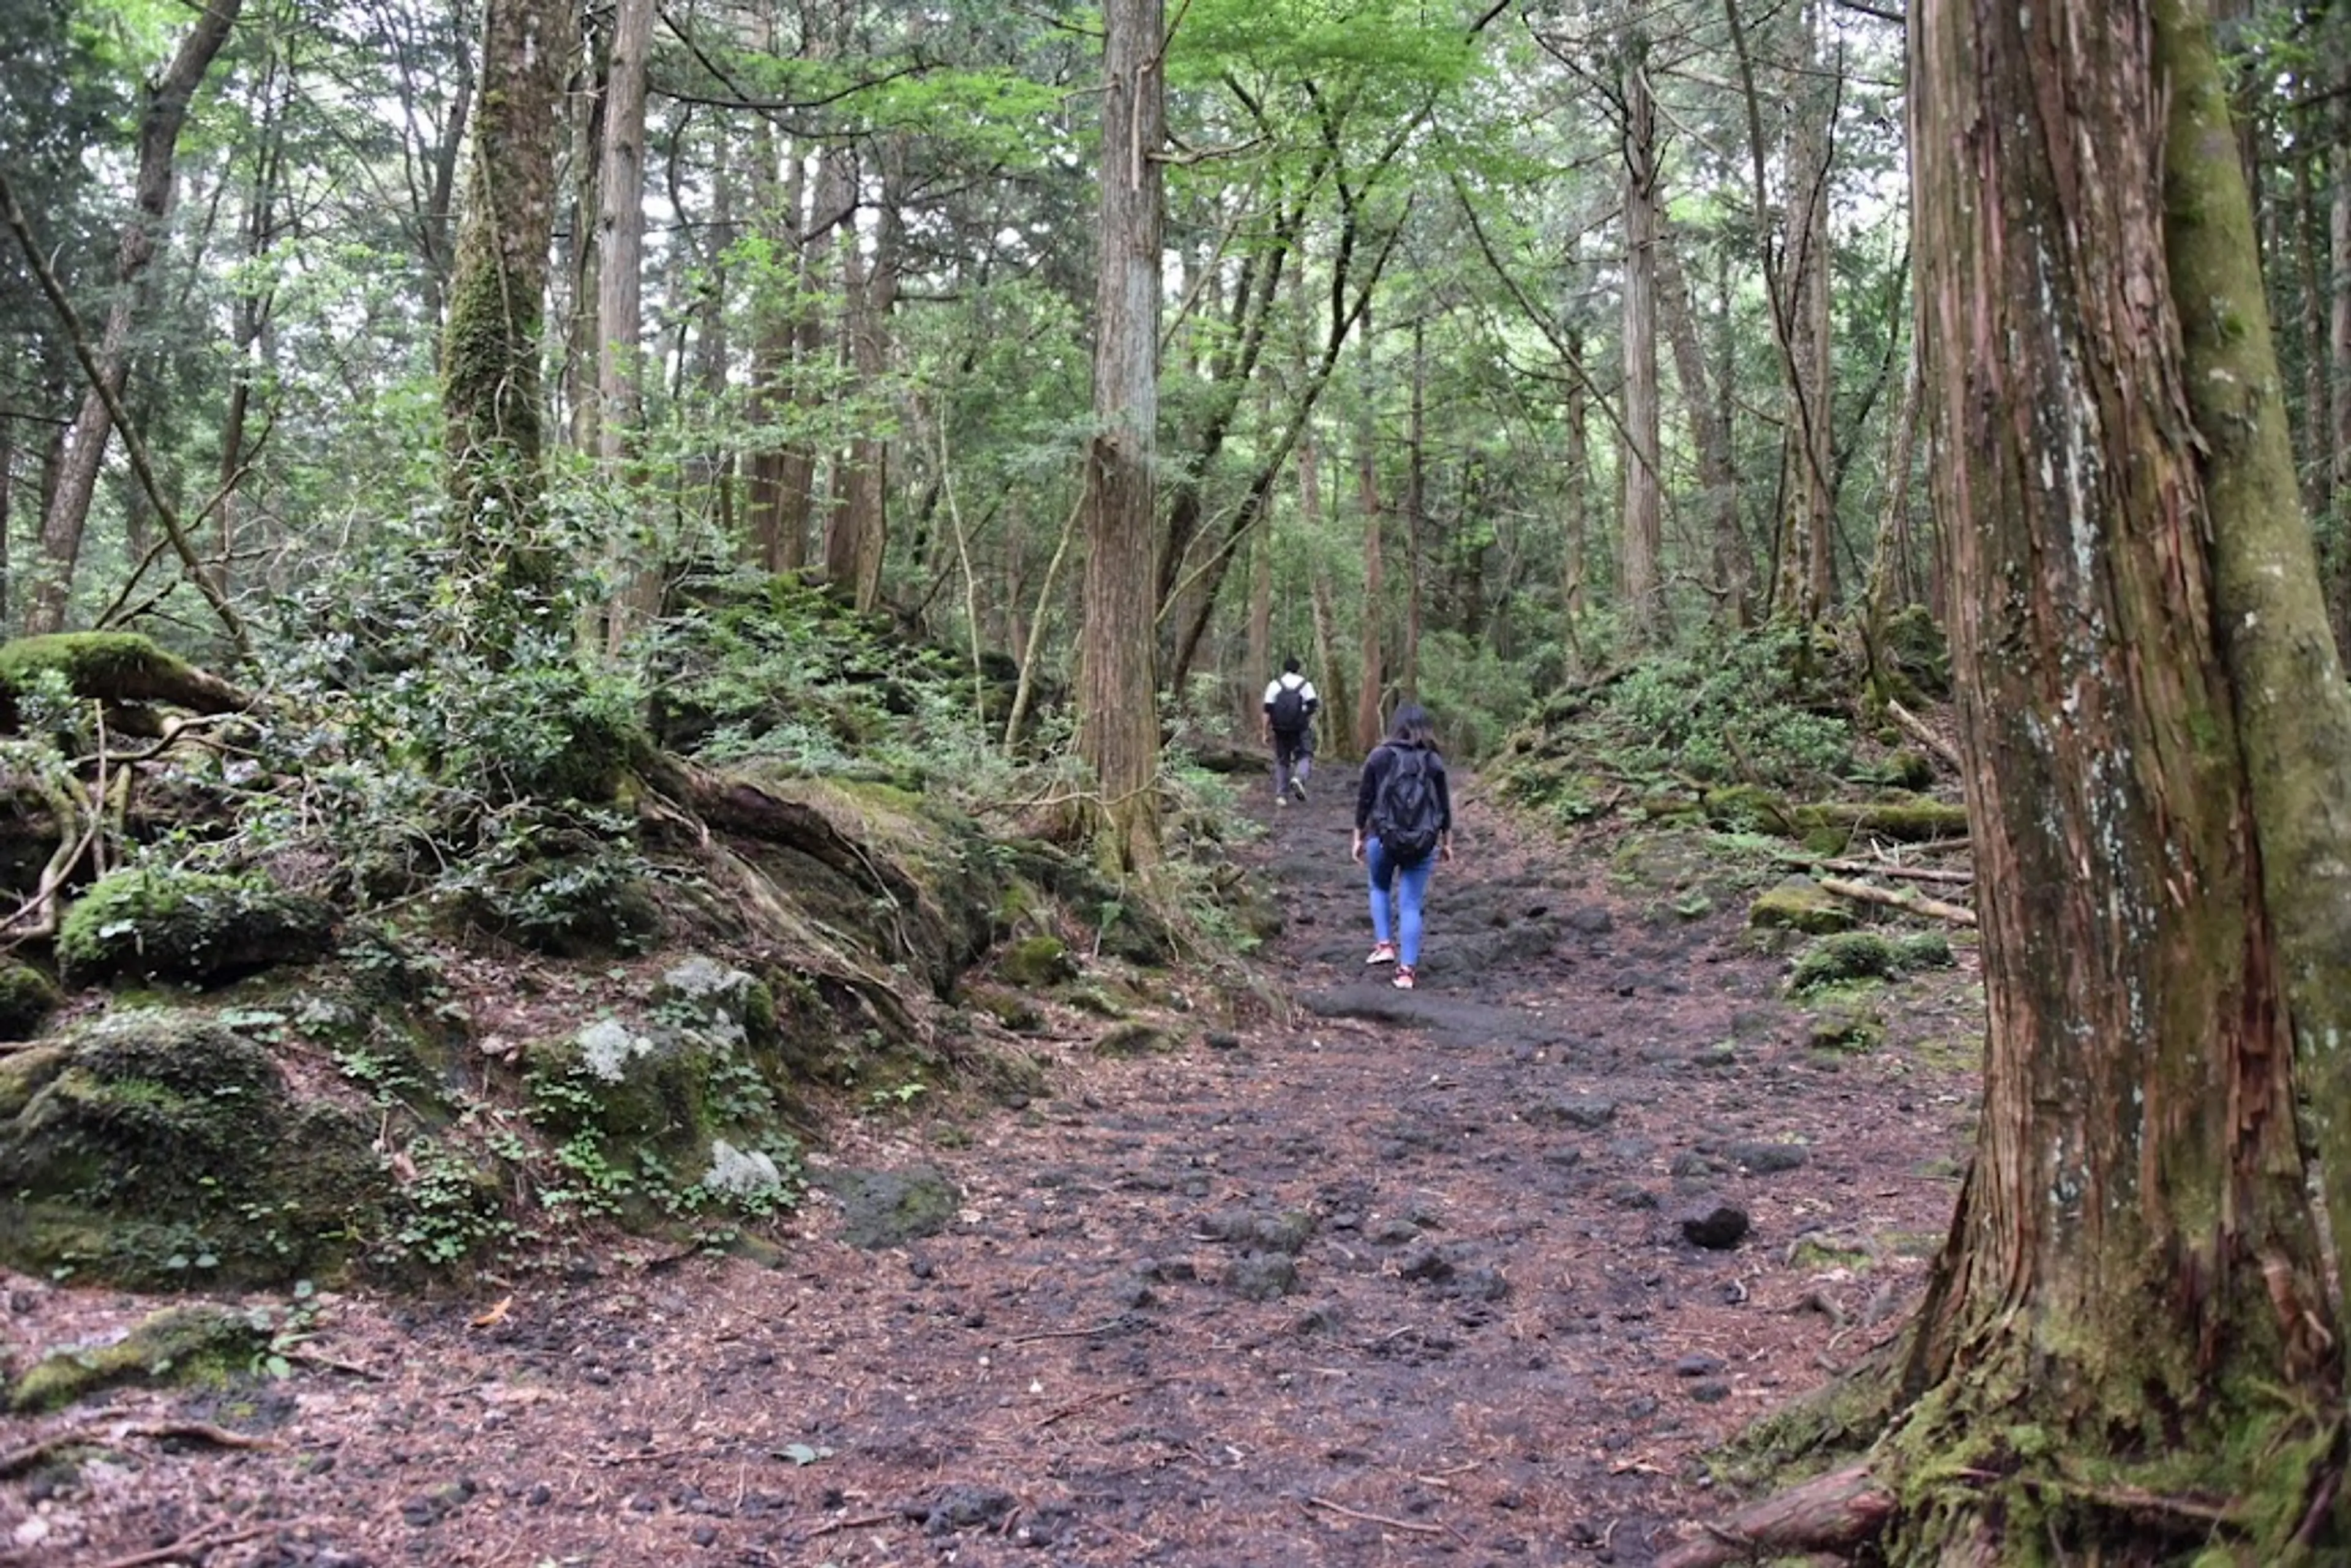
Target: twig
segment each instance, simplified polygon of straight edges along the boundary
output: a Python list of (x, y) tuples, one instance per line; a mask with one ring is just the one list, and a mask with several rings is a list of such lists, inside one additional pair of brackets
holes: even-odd
[(0, 1478), (21, 1473), (57, 1449), (96, 1442), (117, 1442), (131, 1437), (192, 1438), (234, 1448), (267, 1449), (279, 1446), (272, 1439), (248, 1436), (203, 1422), (142, 1422), (116, 1424), (99, 1422), (68, 1429), (0, 1455)]
[(226, 1527), (223, 1521), (214, 1521), (166, 1545), (110, 1560), (96, 1568), (136, 1568), (187, 1555), (198, 1550), (208, 1552), (215, 1548), (234, 1544), (268, 1533), (274, 1526), (266, 1524), (226, 1535), (215, 1533)]
[(1166, 1379), (1154, 1378), (1129, 1386), (1098, 1392), (1057, 1408), (1031, 1424), (1028, 1429), (1031, 1431), (1040, 1430), (1093, 1406), (1144, 1393), (1159, 1386)]
[(1042, 1331), (1011, 1337), (1000, 1343), (1008, 1345), (1056, 1339), (1086, 1337), (1113, 1331), (1126, 1325), (1127, 1316), (1123, 1313), (1089, 1327), (1050, 1331)]
[(344, 1374), (370, 1381), (386, 1381), (386, 1375), (367, 1367), (308, 1351), (292, 1350), (282, 1353), (287, 1360), (297, 1364)]
[(1417, 1534), (1435, 1535), (1447, 1532), (1440, 1526), (1405, 1521), (1356, 1510), (1318, 1496), (1311, 1495), (1304, 1500), (1311, 1506), (1319, 1507), (1350, 1518)]
[(895, 1522), (903, 1517), (900, 1513), (893, 1511), (848, 1518), (825, 1523), (810, 1530), (803, 1539), (811, 1540), (850, 1530)]

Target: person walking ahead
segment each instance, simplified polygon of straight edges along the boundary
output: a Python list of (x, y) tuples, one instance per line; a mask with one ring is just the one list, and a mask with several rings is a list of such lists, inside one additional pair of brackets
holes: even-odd
[(1311, 769), (1312, 717), (1319, 707), (1319, 697), (1311, 683), (1300, 674), (1300, 661), (1294, 655), (1284, 661), (1283, 673), (1269, 685), (1264, 695), (1265, 733), (1273, 748), (1276, 804), (1285, 806), (1293, 796), (1302, 803), (1306, 798), (1305, 782)]
[[(1356, 804), (1353, 858), (1366, 866), (1374, 945), (1365, 964), (1396, 966), (1393, 983), (1398, 989), (1414, 989), (1423, 932), (1423, 906), (1436, 862), (1451, 860), (1452, 813), (1445, 763), (1435, 745), (1432, 719), (1419, 704), (1406, 704), (1396, 712), (1388, 737), (1372, 751), (1363, 768)], [(1392, 940), (1390, 905), (1392, 892), (1397, 905)]]

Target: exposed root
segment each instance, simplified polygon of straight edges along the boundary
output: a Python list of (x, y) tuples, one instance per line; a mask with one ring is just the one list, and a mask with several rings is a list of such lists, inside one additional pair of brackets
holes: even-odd
[(1708, 1538), (1678, 1547), (1657, 1559), (1657, 1568), (1709, 1568), (1766, 1557), (1805, 1552), (1851, 1553), (1877, 1537), (1894, 1511), (1895, 1498), (1876, 1485), (1865, 1465), (1828, 1473), (1752, 1505), (1722, 1522), (1701, 1525)]

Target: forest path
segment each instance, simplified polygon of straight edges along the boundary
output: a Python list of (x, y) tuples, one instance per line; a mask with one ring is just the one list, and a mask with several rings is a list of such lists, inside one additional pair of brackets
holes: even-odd
[[(1687, 839), (1597, 836), (1564, 846), (1490, 809), (1475, 777), (1457, 772), (1458, 857), (1436, 872), (1419, 990), (1403, 994), (1362, 964), (1369, 941), (1362, 871), (1348, 857), (1354, 773), (1318, 768), (1306, 805), (1273, 809), (1269, 784), (1246, 795), (1268, 832), (1244, 852), (1290, 915), (1264, 956), (1269, 988), (1290, 998), (1265, 1022), (1126, 1060), (1098, 1055), (1099, 1019), (1060, 1022), (1051, 1095), (954, 1124), (880, 1120), (829, 1153), (828, 1165), (936, 1172), (953, 1186), (955, 1217), (938, 1235), (873, 1251), (849, 1244), (844, 1205), (811, 1203), (778, 1268), (701, 1257), (586, 1269), (570, 1283), (517, 1281), (505, 1306), (353, 1297), (329, 1303), (314, 1364), (256, 1394), (135, 1396), (125, 1410), (226, 1420), (272, 1432), (281, 1449), (188, 1452), (123, 1467), (69, 1553), (24, 1543), (11, 1563), (95, 1565), (214, 1521), (253, 1534), (187, 1557), (210, 1568), (434, 1564), (1046, 1564), (1060, 1568), (1648, 1563), (1679, 1521), (1714, 1511), (1693, 1457), (1888, 1334), (1948, 1223), (1970, 1087), (1969, 977), (1883, 997), (1886, 1044), (1843, 1056), (1807, 1044), (1809, 1011), (1779, 997), (1783, 965), (1739, 943), (1743, 909)], [(1752, 1221), (1745, 1240), (1719, 1251), (1692, 1245), (1680, 1221), (1726, 1204)], [(11, 1482), (12, 1520), (38, 1503)]]

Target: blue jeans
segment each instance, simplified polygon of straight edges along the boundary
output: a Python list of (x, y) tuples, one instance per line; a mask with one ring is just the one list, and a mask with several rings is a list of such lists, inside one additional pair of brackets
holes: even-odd
[(1375, 942), (1391, 941), (1389, 898), (1393, 887), (1397, 905), (1395, 937), (1401, 965), (1416, 967), (1423, 931), (1423, 905), (1437, 857), (1433, 852), (1411, 866), (1399, 865), (1387, 855), (1376, 833), (1365, 840), (1365, 862), (1368, 873), (1370, 911)]

